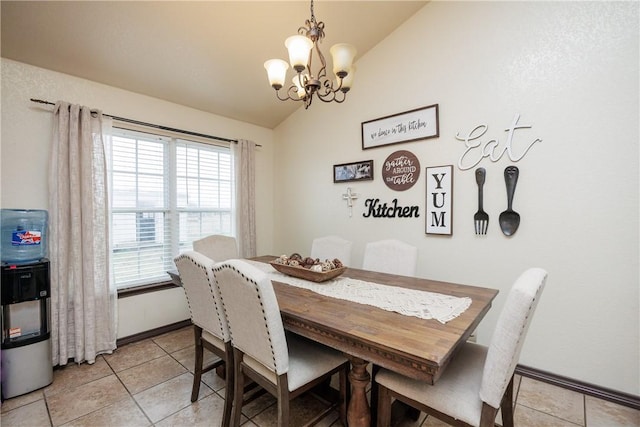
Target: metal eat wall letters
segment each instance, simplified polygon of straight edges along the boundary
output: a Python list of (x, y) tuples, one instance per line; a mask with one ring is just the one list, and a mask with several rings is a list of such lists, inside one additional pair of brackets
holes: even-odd
[(498, 162), (506, 152), (511, 161), (516, 162), (522, 159), (535, 143), (542, 142), (542, 139), (537, 138), (530, 142), (519, 155), (514, 151), (514, 134), (517, 129), (527, 129), (533, 127), (530, 125), (518, 125), (520, 114), (516, 113), (510, 126), (506, 129), (507, 135), (506, 145), (501, 149), (498, 149), (499, 139), (492, 139), (485, 142), (480, 141), (479, 138), (483, 137), (488, 130), (488, 126), (485, 124), (478, 125), (465, 136), (461, 136), (458, 132), (454, 138), (464, 142), (466, 149), (459, 159), (457, 167), (461, 170), (467, 170), (475, 167), (485, 158), (489, 157), (492, 162)]

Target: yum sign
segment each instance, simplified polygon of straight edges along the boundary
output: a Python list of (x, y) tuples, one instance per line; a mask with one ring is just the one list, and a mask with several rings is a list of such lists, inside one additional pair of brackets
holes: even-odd
[(452, 235), (452, 204), (453, 174), (453, 167), (449, 164), (448, 166), (426, 167), (426, 225), (425, 234)]

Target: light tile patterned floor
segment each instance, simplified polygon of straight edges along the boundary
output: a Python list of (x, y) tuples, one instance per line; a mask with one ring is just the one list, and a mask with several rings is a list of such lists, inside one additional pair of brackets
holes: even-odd
[[(147, 426), (167, 427), (172, 426), (220, 426), (223, 406), (224, 384), (213, 371), (203, 376), (199, 398), (194, 404), (190, 402), (194, 356), (192, 329), (186, 328), (150, 339), (123, 346), (111, 355), (99, 356), (95, 364), (71, 365), (54, 371), (54, 382), (48, 387), (3, 402), (0, 423), (3, 427), (78, 426), (140, 427)], [(518, 379), (516, 386), (515, 426), (520, 427), (536, 426), (595, 427), (640, 426), (640, 411), (634, 410), (526, 378)], [(266, 394), (244, 406), (242, 424), (247, 427), (269, 427), (277, 425), (275, 399)], [(328, 403), (312, 395), (303, 395), (292, 403), (291, 427), (298, 427), (325, 409)], [(441, 422), (423, 414), (414, 422), (398, 415), (394, 427), (444, 426)], [(338, 415), (335, 411), (319, 423), (320, 427), (339, 426)]]

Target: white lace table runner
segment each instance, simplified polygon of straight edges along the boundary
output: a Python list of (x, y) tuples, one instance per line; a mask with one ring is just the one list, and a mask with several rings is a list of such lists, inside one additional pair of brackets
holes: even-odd
[(259, 262), (249, 261), (255, 266), (268, 275), (270, 279), (290, 285), (307, 289), (322, 295), (373, 306), (389, 311), (393, 311), (404, 315), (416, 317), (423, 319), (435, 319), (443, 324), (455, 318), (464, 312), (470, 305), (472, 301), (470, 297), (457, 297), (436, 293), (379, 284), (346, 277), (340, 277), (326, 282), (318, 283), (292, 277), (276, 271), (271, 265)]

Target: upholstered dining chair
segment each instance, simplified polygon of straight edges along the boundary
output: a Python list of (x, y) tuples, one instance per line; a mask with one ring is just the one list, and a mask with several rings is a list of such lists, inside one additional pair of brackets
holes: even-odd
[(238, 248), (236, 239), (233, 237), (222, 235), (211, 235), (201, 239), (193, 241), (193, 247), (194, 251), (201, 253), (217, 262), (225, 261), (225, 260), (238, 258)]
[[(226, 384), (222, 426), (227, 427), (231, 424), (232, 392), (234, 384), (233, 367), (233, 356), (228, 325), (224, 314), (218, 289), (215, 283), (215, 278), (213, 273), (214, 261), (208, 257), (195, 251), (187, 251), (176, 257), (174, 261), (178, 269), (187, 300), (194, 328), (195, 342), (195, 357), (194, 378), (191, 397), (191, 401), (195, 402), (198, 397), (202, 374), (218, 367), (224, 364)], [(204, 360), (204, 347), (220, 358), (207, 367), (203, 367)]]
[(278, 426), (289, 426), (289, 401), (329, 379), (334, 373), (339, 373), (340, 395), (339, 409), (342, 423), (346, 426), (347, 375), (349, 367), (349, 363), (345, 356), (337, 351), (294, 334), (285, 334), (278, 304), (272, 284), (265, 273), (243, 260), (236, 259), (216, 264), (214, 273), (231, 334), (231, 340), (234, 352), (234, 375), (235, 381), (232, 423), (234, 427), (240, 426), (244, 375), (257, 383), (277, 398), (278, 418)]
[(413, 246), (401, 241), (393, 239), (388, 239), (366, 243), (363, 262), (363, 269), (372, 271), (409, 276), (415, 276), (416, 272), (418, 249)]
[[(417, 259), (418, 249), (415, 247), (404, 242), (394, 239), (386, 239), (367, 243), (365, 247), (363, 263), (363, 269), (372, 271), (409, 276), (415, 276), (417, 264)], [(378, 388), (372, 388), (370, 395), (371, 406), (376, 408), (378, 400)], [(371, 364), (371, 377), (375, 377), (380, 368), (375, 364)], [(375, 411), (372, 420), (376, 419)]]
[(531, 268), (522, 273), (513, 285), (499, 318), (491, 341), (488, 347), (468, 342), (464, 344), (440, 378), (434, 385), (415, 379), (402, 376), (381, 368), (374, 379), (374, 387), (378, 387), (378, 426), (389, 426), (392, 397), (448, 423), (457, 426), (493, 426), (499, 409), (502, 410), (503, 427), (513, 427), (513, 383), (514, 372), (526, 334), (547, 278), (547, 272), (539, 268)]
[(345, 266), (350, 266), (351, 260), (352, 242), (337, 236), (327, 236), (323, 237), (320, 237), (313, 240), (310, 254), (311, 258), (319, 258), (322, 262), (326, 259), (332, 260), (336, 258), (340, 260)]

